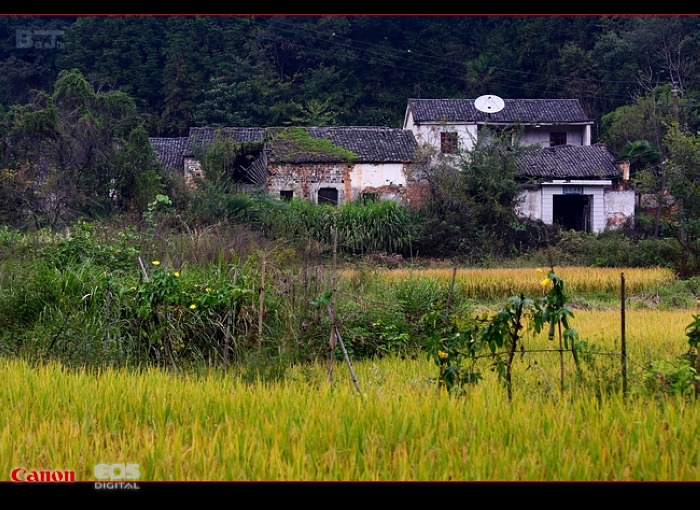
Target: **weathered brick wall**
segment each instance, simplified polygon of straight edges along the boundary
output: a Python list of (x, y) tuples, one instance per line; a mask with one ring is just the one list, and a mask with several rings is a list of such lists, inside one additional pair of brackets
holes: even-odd
[(418, 210), (427, 206), (430, 191), (430, 187), (428, 181), (424, 181), (420, 182), (409, 182), (403, 194), (405, 204), (413, 210)]
[(268, 165), (269, 175), (267, 181), (268, 192), (274, 196), (279, 196), (281, 191), (292, 191), (295, 197), (316, 202), (318, 188), (336, 188), (339, 193), (339, 202), (343, 203), (346, 192), (347, 169), (346, 165), (316, 164), (294, 165), (284, 164), (286, 165)]
[(186, 157), (184, 159), (184, 176), (186, 181), (189, 185), (194, 187), (194, 178), (203, 178), (203, 171), (200, 162), (196, 158)]

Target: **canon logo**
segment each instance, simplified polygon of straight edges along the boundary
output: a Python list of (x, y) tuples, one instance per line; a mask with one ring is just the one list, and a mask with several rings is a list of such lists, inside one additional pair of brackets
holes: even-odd
[(12, 469), (11, 474), (11, 480), (18, 482), (75, 482), (75, 471), (69, 470), (29, 470), (22, 467)]

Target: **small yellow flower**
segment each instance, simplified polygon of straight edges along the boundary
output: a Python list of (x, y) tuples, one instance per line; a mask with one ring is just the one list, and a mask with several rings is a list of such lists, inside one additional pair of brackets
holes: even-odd
[(545, 287), (549, 285), (550, 284), (552, 280), (548, 277), (544, 279), (540, 282), (540, 283), (542, 287)]
[(438, 353), (439, 358), (444, 359), (448, 358), (449, 356), (449, 354), (445, 352), (440, 350)]
[(172, 274), (177, 278), (181, 277), (180, 276), (180, 275), (179, 271), (176, 271)]
[(153, 260), (152, 263), (153, 266), (158, 266), (160, 265), (160, 261), (156, 260)]
[(194, 310), (198, 307), (194, 304), (192, 304), (188, 307), (192, 310)]
[(210, 293), (211, 292), (211, 288), (208, 287), (205, 289), (206, 293)]

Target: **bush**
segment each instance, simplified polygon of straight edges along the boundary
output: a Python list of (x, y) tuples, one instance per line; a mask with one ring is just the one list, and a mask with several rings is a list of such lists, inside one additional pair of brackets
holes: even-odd
[(699, 379), (695, 369), (691, 364), (690, 360), (686, 355), (673, 360), (664, 360), (651, 363), (644, 369), (644, 387), (646, 392), (651, 396), (674, 395), (680, 395), (691, 396), (695, 394), (695, 386)]

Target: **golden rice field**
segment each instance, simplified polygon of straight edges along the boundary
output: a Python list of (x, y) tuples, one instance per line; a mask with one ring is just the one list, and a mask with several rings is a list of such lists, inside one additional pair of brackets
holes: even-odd
[[(473, 268), (395, 269), (380, 269), (372, 270), (372, 274), (377, 278), (391, 282), (417, 278), (450, 283), (454, 275), (455, 289), (461, 291), (462, 295), (478, 299), (499, 299), (522, 293), (531, 296), (541, 295), (542, 289), (540, 282), (551, 269), (544, 267), (539, 269), (527, 268), (495, 268), (491, 269)], [(666, 268), (604, 268), (567, 266), (554, 268), (556, 275), (563, 279), (568, 293), (572, 295), (594, 293), (620, 293), (622, 277), (624, 274), (625, 290), (628, 294), (643, 292), (653, 286), (668, 283), (675, 279), (674, 273)], [(341, 277), (349, 278), (357, 274), (357, 270), (346, 270), (340, 273)]]
[[(692, 397), (641, 395), (643, 371), (649, 363), (675, 359), (688, 349), (685, 329), (696, 310), (628, 309), (624, 315), (629, 391), (625, 398), (620, 391), (622, 319), (619, 309), (575, 310), (571, 326), (598, 352), (595, 366), (584, 368), (585, 386), (578, 382), (573, 362), (565, 352), (565, 388), (560, 389), (560, 358), (555, 345), (544, 337), (524, 336), (525, 353), (517, 357), (513, 372), (514, 395), (511, 401), (486, 360), (479, 363), (484, 379), (462, 395), (449, 395), (430, 380), (438, 374), (435, 364), (426, 358), (366, 360), (353, 364), (361, 394), (354, 387), (347, 365), (335, 362), (332, 381), (328, 381), (328, 364), (293, 366), (279, 383), (247, 383), (234, 372), (179, 376), (159, 369), (84, 371), (69, 371), (55, 364), (32, 366), (20, 360), (0, 360), (0, 405), (4, 410), (0, 424), (0, 480), (9, 480), (15, 467), (33, 471), (74, 470), (76, 481), (94, 480), (97, 464), (138, 464), (139, 482), (158, 481), (695, 481), (700, 479), (700, 407)], [(474, 271), (460, 269), (455, 281), (481, 295), (490, 295), (489, 284), (507, 293), (526, 284), (539, 293), (541, 275), (531, 269)], [(571, 289), (619, 285), (620, 270), (566, 268), (556, 271)], [(641, 290), (674, 277), (663, 270), (624, 270), (627, 285)], [(420, 276), (451, 279), (451, 269)], [(406, 278), (397, 270), (386, 272), (384, 278)]]
[[(631, 392), (625, 400), (618, 392), (596, 398), (593, 391), (578, 391), (569, 359), (563, 396), (558, 389), (558, 354), (527, 352), (514, 367), (515, 398), (511, 401), (485, 364), (485, 379), (461, 396), (445, 394), (428, 379), (436, 375), (433, 363), (425, 358), (415, 360), (390, 358), (353, 364), (362, 395), (355, 390), (346, 364), (335, 363), (332, 382), (328, 382), (328, 365), (297, 366), (278, 384), (248, 384), (231, 375), (176, 376), (152, 368), (139, 373), (108, 369), (99, 373), (69, 372), (56, 365), (32, 367), (20, 361), (0, 360), (0, 404), (5, 411), (0, 426), (0, 479), (9, 480), (13, 468), (32, 470), (74, 470), (76, 480), (95, 480), (94, 467), (101, 463), (138, 463), (141, 481), (334, 481), (339, 480), (384, 481), (458, 480), (553, 481), (696, 481), (700, 479), (700, 408), (697, 400), (669, 397), (660, 401)], [(670, 359), (687, 350), (683, 329), (690, 319), (689, 311), (629, 311), (626, 332), (630, 362), (630, 384), (637, 384), (641, 366), (653, 359)], [(577, 311), (573, 322), (583, 337), (612, 352), (620, 343), (618, 311)], [(528, 352), (550, 345), (545, 338), (526, 338)], [(614, 372), (618, 361), (607, 356), (605, 364)]]

